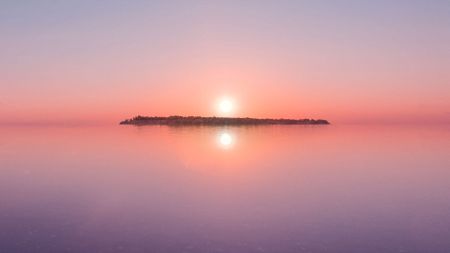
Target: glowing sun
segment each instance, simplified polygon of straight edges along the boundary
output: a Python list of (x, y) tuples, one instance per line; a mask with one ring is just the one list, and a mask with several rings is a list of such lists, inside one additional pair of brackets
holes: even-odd
[(229, 115), (233, 112), (235, 108), (234, 104), (232, 100), (228, 98), (223, 98), (218, 101), (218, 112), (223, 115)]

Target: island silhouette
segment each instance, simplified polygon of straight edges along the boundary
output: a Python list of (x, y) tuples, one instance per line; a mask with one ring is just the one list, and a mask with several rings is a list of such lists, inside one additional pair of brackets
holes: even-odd
[(327, 120), (321, 119), (286, 119), (282, 118), (278, 119), (268, 118), (260, 118), (238, 117), (216, 117), (188, 116), (179, 116), (177, 115), (165, 117), (155, 116), (139, 116), (141, 115), (120, 122), (120, 124), (125, 125), (323, 125), (330, 124)]

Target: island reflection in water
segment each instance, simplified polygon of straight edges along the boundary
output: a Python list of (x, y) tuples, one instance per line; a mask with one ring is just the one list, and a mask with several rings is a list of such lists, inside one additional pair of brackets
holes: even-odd
[(450, 222), (450, 132), (448, 126), (437, 127), (385, 126), (330, 126), (189, 127), (146, 126), (80, 127), (2, 127), (0, 133), (0, 252), (370, 252), (450, 252)]

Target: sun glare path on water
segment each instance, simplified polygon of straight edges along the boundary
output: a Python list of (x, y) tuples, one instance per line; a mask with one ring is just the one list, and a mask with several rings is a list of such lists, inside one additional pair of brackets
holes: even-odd
[(234, 138), (232, 134), (228, 132), (220, 132), (217, 137), (217, 141), (219, 146), (220, 147), (224, 149), (228, 149), (232, 148), (232, 147), (234, 143)]

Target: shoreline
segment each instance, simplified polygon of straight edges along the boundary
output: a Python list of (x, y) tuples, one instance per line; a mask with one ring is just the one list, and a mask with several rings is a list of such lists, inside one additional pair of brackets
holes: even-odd
[(267, 118), (229, 117), (212, 117), (190, 116), (174, 116), (162, 117), (154, 116), (150, 117), (146, 116), (136, 116), (136, 117), (122, 121), (118, 124), (123, 125), (176, 125), (180, 126), (187, 125), (326, 125), (330, 124), (327, 120), (321, 119), (286, 119), (282, 118), (278, 119)]

